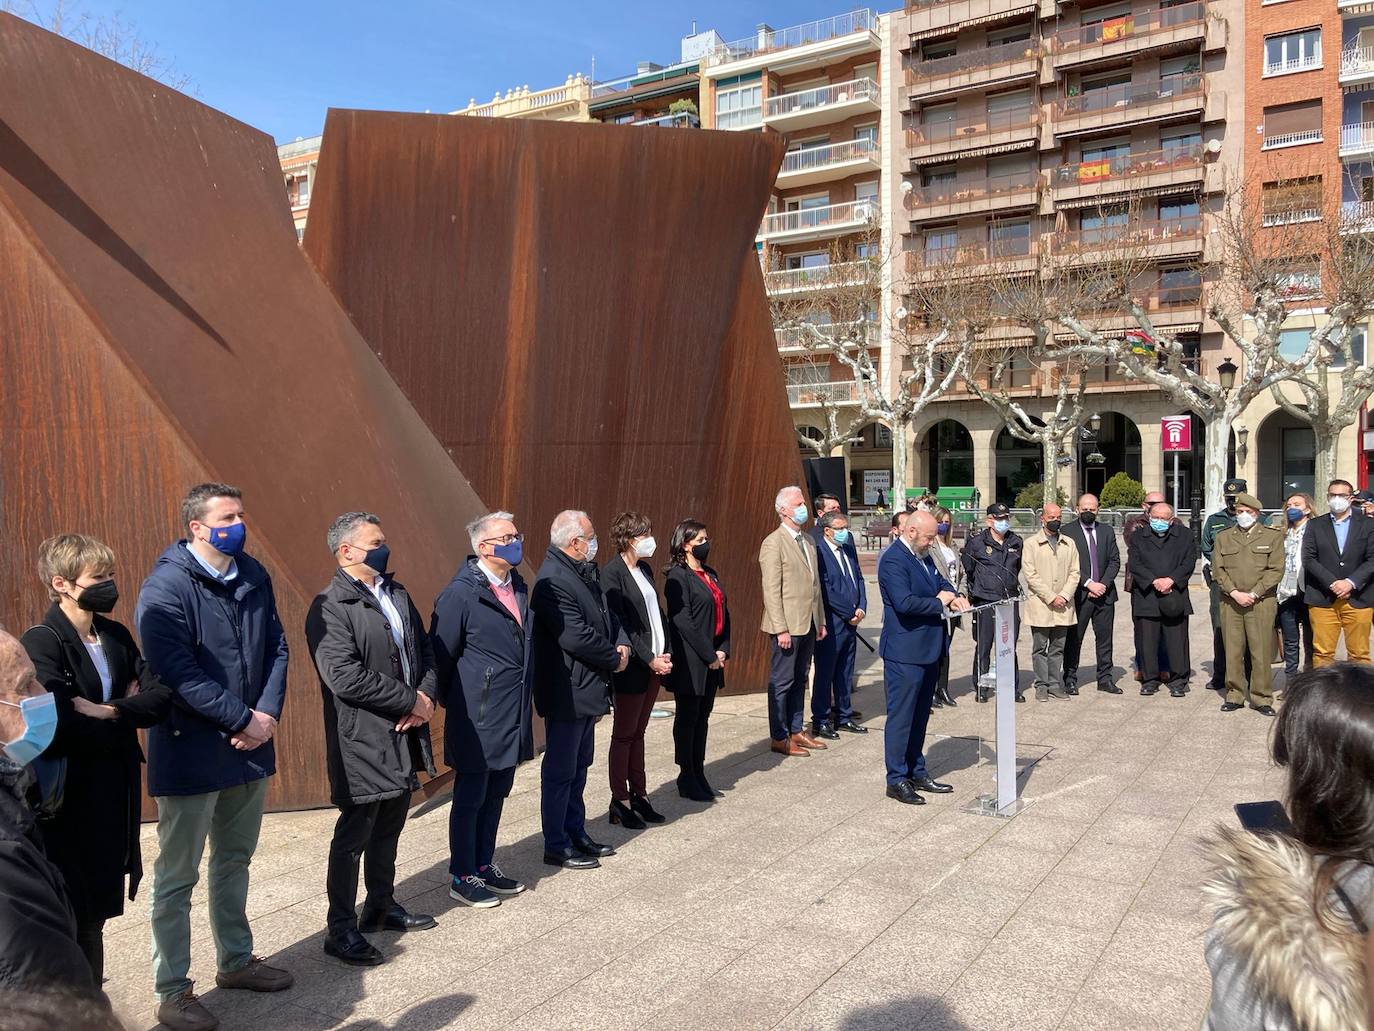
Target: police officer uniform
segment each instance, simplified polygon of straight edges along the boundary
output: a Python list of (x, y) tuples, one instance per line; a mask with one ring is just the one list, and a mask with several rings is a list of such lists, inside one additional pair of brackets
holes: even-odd
[[(1272, 716), (1272, 669), (1275, 621), (1277, 608), (1276, 590), (1284, 572), (1284, 532), (1255, 522), (1248, 530), (1236, 525), (1218, 531), (1213, 542), (1212, 578), (1214, 595), (1219, 596), (1221, 633), (1226, 659), (1226, 700), (1223, 711), (1234, 711), (1248, 700), (1251, 707)], [(1242, 606), (1229, 595), (1235, 590), (1259, 596), (1254, 605)], [(1262, 506), (1253, 496), (1240, 491), (1235, 502), (1257, 510)], [(1251, 672), (1244, 673), (1247, 658)]]
[[(975, 606), (1019, 596), (1023, 540), (1009, 529), (999, 542), (990, 526), (968, 537), (962, 553), (962, 560), (967, 576), (967, 588), (971, 603)], [(980, 678), (988, 669), (993, 648), (996, 620), (992, 609), (973, 614), (976, 645), (973, 673), (976, 701), (987, 702), (987, 692), (980, 682)], [(986, 515), (994, 519), (1009, 519), (1010, 513), (1006, 505), (996, 502), (987, 507)], [(1024, 701), (1019, 681), (1019, 661), (1015, 671), (1017, 701)], [(1014, 614), (1014, 635), (1019, 638), (1019, 606)]]

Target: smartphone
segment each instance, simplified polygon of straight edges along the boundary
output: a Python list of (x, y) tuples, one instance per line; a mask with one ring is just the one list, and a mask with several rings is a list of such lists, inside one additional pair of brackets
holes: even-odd
[(1268, 831), (1291, 835), (1293, 828), (1281, 803), (1275, 800), (1257, 802), (1237, 803), (1234, 808), (1241, 826), (1249, 831)]

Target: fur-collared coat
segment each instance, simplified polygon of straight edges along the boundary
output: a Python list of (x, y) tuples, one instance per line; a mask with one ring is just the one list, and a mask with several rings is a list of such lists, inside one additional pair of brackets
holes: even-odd
[(1364, 1027), (1366, 991), (1363, 932), (1374, 909), (1374, 867), (1348, 863), (1324, 902), (1320, 919), (1311, 901), (1321, 860), (1291, 838), (1227, 828), (1210, 845), (1217, 870), (1203, 890), (1217, 911), (1206, 941), (1206, 956), (1213, 980), (1212, 999), (1203, 1031), (1345, 1031)]

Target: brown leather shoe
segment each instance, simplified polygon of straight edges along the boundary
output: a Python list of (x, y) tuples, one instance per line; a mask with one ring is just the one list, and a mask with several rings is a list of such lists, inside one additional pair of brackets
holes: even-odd
[(218, 987), (225, 990), (238, 989), (256, 992), (276, 992), (291, 988), (295, 980), (289, 972), (269, 965), (257, 956), (252, 956), (245, 966), (233, 972), (218, 972), (215, 979)]
[(801, 757), (810, 755), (810, 752), (795, 743), (789, 739), (771, 741), (771, 751), (787, 756), (794, 756)]
[(792, 734), (792, 741), (804, 748), (812, 750), (826, 750), (829, 746), (821, 741), (804, 733)]

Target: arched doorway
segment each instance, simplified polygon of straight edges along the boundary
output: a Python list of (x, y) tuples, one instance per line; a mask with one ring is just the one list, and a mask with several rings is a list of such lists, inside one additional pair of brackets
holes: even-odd
[(1257, 491), (1259, 500), (1267, 506), (1276, 507), (1289, 495), (1295, 492), (1314, 494), (1316, 466), (1315, 438), (1310, 424), (1280, 409), (1270, 414), (1259, 426), (1251, 446), (1258, 448), (1258, 483), (1249, 485)]
[(933, 424), (925, 433), (919, 446), (927, 461), (928, 474), (924, 485), (934, 492), (944, 487), (975, 487), (972, 438), (966, 427), (959, 421), (947, 418)]
[(1015, 437), (1008, 428), (1004, 427), (996, 438), (994, 450), (996, 454), (995, 501), (1012, 506), (1017, 495), (1024, 487), (1041, 481), (1043, 460), (1041, 448), (1034, 442), (1023, 441)]
[(1100, 497), (1104, 485), (1112, 476), (1122, 472), (1139, 482), (1142, 480), (1142, 452), (1141, 435), (1136, 424), (1121, 413), (1109, 411), (1099, 413), (1099, 422), (1095, 430), (1091, 422), (1083, 426), (1080, 432), (1078, 455), (1080, 493), (1091, 493)]

